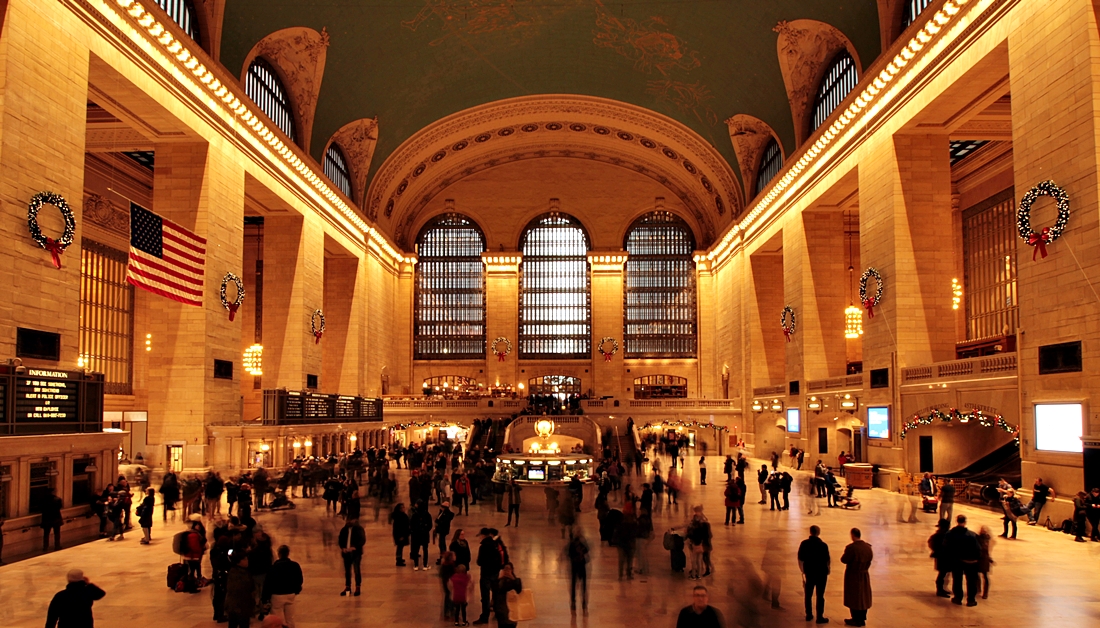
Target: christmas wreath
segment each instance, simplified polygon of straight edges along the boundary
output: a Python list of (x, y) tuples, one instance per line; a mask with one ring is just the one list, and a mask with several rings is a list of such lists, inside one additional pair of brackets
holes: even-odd
[[(226, 273), (222, 280), (220, 288), (220, 297), (221, 303), (225, 309), (229, 311), (229, 320), (234, 321), (236, 312), (243, 303), (245, 296), (245, 291), (243, 283), (240, 277), (232, 273)], [(227, 298), (227, 286), (229, 282), (233, 282), (236, 287), (236, 298), (234, 302), (230, 303)]]
[[(618, 352), (619, 346), (615, 338), (611, 337), (603, 337), (600, 341), (596, 348), (604, 355), (605, 362), (612, 362), (612, 356)], [(606, 346), (610, 343), (611, 346), (609, 351)]]
[[(497, 357), (500, 362), (505, 361), (505, 357), (510, 354), (513, 348), (512, 343), (507, 337), (497, 337), (490, 346), (490, 348)], [(501, 350), (501, 345), (505, 346)]]
[[(1052, 181), (1048, 180), (1040, 183), (1029, 190), (1021, 200), (1017, 214), (1017, 226), (1020, 237), (1030, 246), (1034, 247), (1033, 256), (1033, 262), (1038, 254), (1043, 258), (1047, 257), (1046, 245), (1058, 239), (1062, 234), (1068, 222), (1070, 214), (1070, 200), (1068, 194)], [(1037, 233), (1032, 229), (1030, 221), (1030, 214), (1033, 204), (1041, 196), (1050, 196), (1056, 200), (1058, 215), (1054, 226), (1042, 228), (1041, 232)]]
[[(785, 306), (782, 311), (781, 316), (781, 325), (784, 336), (787, 342), (791, 342), (791, 336), (794, 334), (796, 326), (796, 318), (793, 308), (789, 306)], [(787, 322), (788, 314), (790, 318), (789, 326)]]
[[(881, 303), (883, 292), (883, 280), (879, 272), (873, 267), (868, 267), (861, 276), (859, 287), (859, 296), (860, 300), (868, 312), (868, 317), (873, 319), (874, 315), (873, 307)], [(867, 288), (868, 278), (875, 277), (877, 287), (874, 297), (867, 297)]]
[[(318, 344), (325, 330), (326, 324), (324, 315), (321, 309), (316, 309), (311, 316), (311, 330), (315, 338), (315, 344)], [(318, 319), (319, 321), (319, 327), (318, 324)]]
[[(47, 191), (36, 194), (31, 200), (28, 206), (27, 221), (31, 238), (42, 248), (48, 251), (51, 255), (53, 264), (57, 270), (61, 268), (60, 256), (73, 242), (75, 234), (76, 223), (74, 213), (62, 196)], [(60, 238), (56, 240), (43, 234), (38, 223), (38, 214), (42, 207), (47, 204), (57, 207), (60, 211), (64, 220), (64, 231)]]

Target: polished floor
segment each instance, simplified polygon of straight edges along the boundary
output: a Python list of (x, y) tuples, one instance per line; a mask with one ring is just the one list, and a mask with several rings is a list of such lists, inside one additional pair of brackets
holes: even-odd
[[(646, 553), (652, 570), (630, 581), (618, 581), (616, 549), (599, 545), (595, 514), (589, 506), (579, 519), (593, 546), (589, 615), (571, 615), (560, 528), (546, 523), (541, 489), (525, 491), (521, 527), (504, 528), (505, 516), (486, 503), (455, 520), (472, 538), (483, 525), (499, 527), (524, 585), (534, 591), (539, 618), (520, 624), (526, 627), (619, 626), (673, 628), (678, 610), (689, 602), (693, 582), (670, 570), (668, 553), (661, 548), (662, 531), (685, 522), (688, 503), (703, 503), (715, 530), (715, 573), (706, 579), (713, 604), (725, 614), (728, 626), (788, 627), (805, 625), (795, 550), (810, 524), (820, 525), (834, 558), (834, 574), (828, 583), (826, 612), (835, 626), (843, 623), (841, 554), (851, 527), (859, 526), (876, 553), (872, 569), (875, 603), (869, 614), (869, 625), (921, 628), (935, 626), (1100, 626), (1100, 543), (1076, 544), (1070, 536), (1022, 525), (1017, 541), (996, 539), (990, 598), (975, 608), (958, 607), (934, 595), (932, 566), (925, 543), (936, 517), (919, 513), (920, 524), (897, 523), (897, 508), (906, 504), (899, 496), (876, 490), (856, 492), (863, 503), (861, 511), (820, 508), (820, 516), (808, 516), (807, 497), (793, 493), (791, 511), (774, 512), (752, 502), (746, 509), (746, 526), (722, 526), (722, 475), (712, 466), (709, 486), (697, 486), (697, 461), (688, 458), (691, 482), (678, 510), (664, 509), (655, 519), (656, 534)], [(168, 537), (182, 526), (158, 522), (151, 547), (139, 545), (140, 534), (130, 534), (121, 542), (97, 541), (0, 567), (0, 627), (41, 626), (52, 594), (63, 587), (67, 570), (78, 567), (108, 595), (95, 605), (96, 625), (102, 627), (213, 628), (209, 593), (173, 593), (164, 586), (166, 565), (174, 561)], [(332, 628), (346, 626), (449, 626), (440, 620), (441, 596), (437, 572), (395, 567), (385, 509), (376, 524), (371, 505), (363, 504), (368, 541), (362, 598), (338, 597), (344, 583), (335, 538), (341, 523), (324, 512), (323, 503), (298, 499), (298, 510), (259, 514), (258, 520), (277, 544), (288, 543), (305, 573), (305, 587), (297, 606), (299, 628)], [(972, 530), (986, 524), (999, 533), (1001, 520), (991, 511), (959, 505), (955, 512), (970, 515)], [(762, 594), (765, 579), (781, 582), (780, 608), (774, 610)], [(471, 622), (480, 607), (476, 600), (470, 604)]]

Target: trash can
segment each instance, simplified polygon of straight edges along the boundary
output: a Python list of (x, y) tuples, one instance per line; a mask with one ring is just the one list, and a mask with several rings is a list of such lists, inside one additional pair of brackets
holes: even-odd
[(857, 489), (869, 489), (873, 487), (873, 470), (872, 465), (864, 463), (849, 463), (844, 465), (846, 479), (849, 487)]

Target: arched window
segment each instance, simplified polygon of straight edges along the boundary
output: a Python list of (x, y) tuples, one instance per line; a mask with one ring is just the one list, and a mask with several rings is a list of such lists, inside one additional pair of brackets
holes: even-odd
[(292, 141), (296, 141), (295, 127), (292, 109), (287, 91), (271, 65), (263, 59), (258, 57), (253, 61), (248, 70), (245, 87), (246, 93), (260, 108)]
[(197, 18), (193, 4), (191, 0), (157, 0), (158, 4), (169, 16), (174, 21), (180, 26), (183, 31), (187, 33), (190, 38), (196, 42), (200, 42)]
[(696, 356), (696, 289), (693, 236), (689, 227), (682, 219), (668, 212), (658, 211), (646, 215), (634, 222), (628, 230), (624, 247), (628, 254), (626, 266), (624, 333), (625, 357), (630, 358), (690, 358)]
[(573, 217), (555, 212), (534, 219), (527, 227), (522, 236), (520, 247), (522, 253), (519, 319), (519, 358), (533, 358), (587, 359), (591, 357), (591, 316), (588, 253), (589, 241), (583, 228)]
[(846, 97), (858, 82), (858, 74), (854, 60), (847, 51), (843, 50), (834, 59), (821, 82), (814, 104), (811, 131), (815, 130), (822, 125), (832, 112)]
[(765, 148), (761, 162), (758, 170), (756, 184), (756, 193), (760, 193), (768, 184), (781, 170), (783, 162), (782, 152), (777, 141), (773, 137), (768, 143)]
[(485, 249), (485, 238), (480, 228), (467, 217), (453, 213), (439, 216), (425, 226), (417, 238), (418, 261), (415, 267), (414, 359), (485, 359), (485, 294), (484, 269), (481, 254)]
[(902, 24), (902, 32), (912, 24), (923, 10), (932, 4), (933, 0), (906, 0), (903, 7)]
[(326, 151), (324, 162), (324, 172), (331, 182), (335, 185), (349, 198), (353, 198), (350, 172), (344, 155), (338, 144), (332, 142)]

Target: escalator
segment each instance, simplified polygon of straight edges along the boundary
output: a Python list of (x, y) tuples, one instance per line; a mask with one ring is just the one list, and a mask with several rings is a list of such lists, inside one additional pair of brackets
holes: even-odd
[(1003, 478), (1015, 488), (1020, 488), (1022, 481), (1020, 448), (1015, 442), (1010, 442), (957, 472), (939, 475), (945, 480), (951, 480), (956, 486), (956, 491), (971, 502), (983, 502), (989, 505), (999, 507), (1000, 497), (997, 487), (999, 480)]

